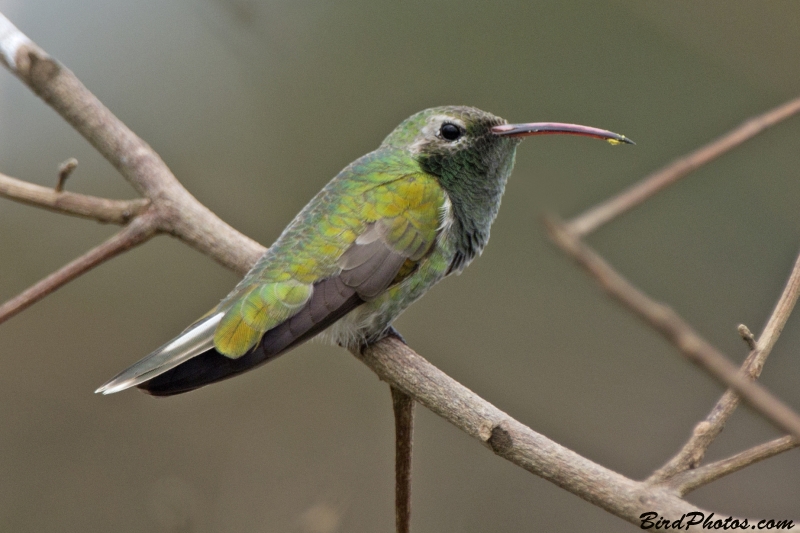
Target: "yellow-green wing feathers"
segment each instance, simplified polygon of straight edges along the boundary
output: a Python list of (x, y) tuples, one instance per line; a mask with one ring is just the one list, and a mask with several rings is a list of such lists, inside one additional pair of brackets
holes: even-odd
[(365, 302), (375, 298), (390, 285), (412, 272), (434, 243), (440, 223), (439, 214), (446, 196), (434, 177), (417, 171), (399, 175), (354, 168), (360, 179), (334, 179), (298, 216), (237, 288), (217, 309), (224, 312), (213, 338), (215, 349), (229, 358), (238, 358), (252, 350), (264, 334), (298, 313), (307, 306), (313, 307), (314, 284), (326, 279), (339, 276), (344, 285), (353, 289)]
[(312, 297), (313, 285), (304, 284), (291, 280), (280, 282), (272, 282), (254, 286), (251, 291), (239, 299), (223, 316), (214, 334), (214, 345), (219, 352), (231, 358), (240, 357), (253, 348), (263, 334), (295, 314)]

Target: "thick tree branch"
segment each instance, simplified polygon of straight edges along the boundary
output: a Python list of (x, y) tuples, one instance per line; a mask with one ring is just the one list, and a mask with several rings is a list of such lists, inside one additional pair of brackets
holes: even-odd
[(738, 368), (725, 356), (707, 342), (687, 323), (669, 307), (653, 300), (630, 283), (576, 236), (562, 223), (550, 217), (546, 224), (552, 240), (565, 252), (589, 272), (608, 293), (631, 310), (673, 343), (687, 358), (701, 367), (723, 384), (735, 390), (750, 405), (778, 427), (800, 439), (800, 416), (760, 385), (740, 373)]
[(686, 513), (700, 510), (667, 489), (634, 481), (594, 463), (528, 428), (448, 376), (394, 337), (387, 337), (375, 344), (353, 353), (382, 379), (478, 440), (498, 455), (527, 470), (638, 526), (641, 513), (655, 511), (664, 516), (677, 518)]
[(0, 306), (0, 323), (20, 312), (72, 280), (100, 264), (144, 242), (154, 235), (157, 231), (153, 217), (146, 215), (135, 218), (131, 223), (105, 242), (51, 274), (15, 297)]
[(67, 192), (58, 192), (54, 189), (37, 185), (2, 174), (0, 174), (0, 197), (43, 208), (56, 212), (95, 220), (103, 223), (126, 224), (135, 216), (141, 213), (147, 208), (149, 201), (145, 199), (123, 200), (114, 200)]
[[(690, 438), (680, 451), (668, 462), (651, 476), (649, 481), (656, 483), (666, 480), (679, 473), (699, 465), (707, 449), (719, 434), (739, 404), (739, 397), (734, 391), (729, 389), (723, 395), (706, 418), (695, 426)], [(782, 293), (761, 334), (742, 366), (741, 372), (753, 380), (759, 377), (767, 358), (790, 316), (800, 294), (800, 256), (799, 254), (792, 271)]]
[(578, 237), (583, 237), (615, 218), (637, 206), (660, 191), (676, 182), (698, 168), (706, 164), (774, 125), (800, 112), (800, 96), (765, 113), (749, 119), (733, 130), (708, 144), (673, 162), (646, 177), (616, 196), (590, 209), (565, 224), (570, 233)]

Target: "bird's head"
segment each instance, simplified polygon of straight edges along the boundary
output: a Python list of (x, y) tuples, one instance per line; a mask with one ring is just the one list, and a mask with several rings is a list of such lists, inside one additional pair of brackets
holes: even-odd
[(588, 136), (603, 139), (615, 144), (633, 142), (623, 136), (609, 131), (579, 125), (559, 123), (535, 123), (507, 124), (506, 120), (476, 108), (463, 106), (447, 106), (427, 109), (413, 115), (401, 123), (384, 141), (382, 146), (408, 150), (424, 170), (439, 177), (446, 189), (459, 186), (454, 182), (466, 180), (474, 185), (482, 183), (500, 182), (504, 183), (512, 168), (517, 145), (525, 136), (551, 134), (567, 134)]

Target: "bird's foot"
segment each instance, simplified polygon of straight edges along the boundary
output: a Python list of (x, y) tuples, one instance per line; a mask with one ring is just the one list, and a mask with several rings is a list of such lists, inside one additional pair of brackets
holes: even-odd
[(408, 345), (403, 336), (392, 326), (390, 326), (380, 334), (366, 340), (360, 347), (361, 354), (369, 346), (378, 342), (387, 337), (392, 337), (398, 340), (404, 344)]
[(387, 337), (391, 336), (402, 342), (403, 344), (408, 345), (403, 336), (398, 332), (394, 326), (390, 326), (384, 333), (382, 337)]

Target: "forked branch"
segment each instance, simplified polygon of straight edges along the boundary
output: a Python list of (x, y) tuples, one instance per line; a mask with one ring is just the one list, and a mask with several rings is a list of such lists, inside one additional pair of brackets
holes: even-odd
[[(723, 395), (706, 418), (695, 427), (689, 440), (674, 457), (650, 477), (649, 482), (659, 482), (667, 480), (679, 473), (698, 466), (708, 448), (720, 433), (728, 420), (738, 407), (739, 397), (734, 391), (729, 389)], [(745, 336), (753, 345), (752, 349), (742, 365), (741, 372), (753, 380), (759, 377), (766, 360), (782, 331), (800, 295), (800, 256), (799, 254), (791, 273), (782, 293), (759, 338), (756, 342), (748, 336), (749, 330), (745, 327)], [(743, 325), (739, 329), (741, 335)]]
[(114, 200), (62, 191), (37, 185), (2, 174), (0, 174), (0, 197), (12, 200), (29, 205), (44, 208), (59, 213), (95, 220), (102, 223), (125, 224), (145, 210), (149, 203), (147, 199), (121, 200)]
[(599, 465), (550, 440), (514, 419), (442, 372), (395, 337), (390, 336), (362, 351), (354, 350), (353, 354), (368, 366), (383, 380), (412, 397), (421, 404), (482, 443), (499, 456), (638, 526), (640, 514), (654, 511), (663, 516), (679, 517), (685, 513), (698, 511), (697, 507), (679, 498), (675, 492), (665, 488), (631, 480)]
[(545, 222), (552, 239), (561, 249), (588, 271), (608, 294), (627, 307), (644, 320), (678, 348), (682, 354), (705, 370), (721, 383), (733, 389), (754, 408), (779, 428), (800, 439), (800, 416), (763, 387), (740, 373), (738, 368), (725, 356), (704, 339), (672, 309), (652, 299), (623, 277), (589, 247), (567, 229), (565, 225), (553, 218), (548, 218)]
[(757, 446), (728, 458), (690, 470), (683, 471), (670, 478), (665, 485), (673, 488), (682, 495), (686, 494), (725, 476), (731, 474), (755, 463), (800, 446), (800, 440), (789, 436), (785, 436)]
[(264, 247), (233, 229), (193, 197), (178, 181), (158, 154), (123, 123), (90, 92), (70, 70), (60, 64), (15, 27), (7, 18), (0, 14), (0, 62), (57, 112), (77, 131), (92, 144), (97, 151), (113, 165), (138, 193), (151, 201), (150, 210), (154, 216), (159, 230), (173, 235), (227, 267), (242, 273), (265, 251)]

